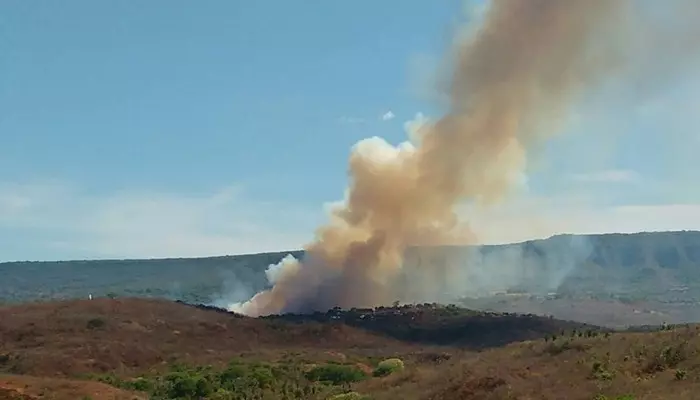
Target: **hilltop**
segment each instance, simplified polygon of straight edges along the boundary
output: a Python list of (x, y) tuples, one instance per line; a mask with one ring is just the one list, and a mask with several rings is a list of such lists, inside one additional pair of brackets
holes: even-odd
[[(499, 246), (412, 248), (407, 252), (405, 270), (421, 279), (421, 273), (428, 270), (435, 281), (435, 266), (451, 265), (451, 274), (443, 277), (445, 298), (405, 298), (405, 302), (429, 302), (458, 303), (470, 308), (500, 312), (535, 313), (617, 327), (640, 324), (679, 323), (700, 320), (700, 231), (626, 234), (582, 235), (561, 235), (546, 239)], [(243, 255), (185, 259), (125, 260), (1, 263), (0, 302), (14, 302), (79, 298), (110, 295), (161, 298), (197, 303), (222, 305), (244, 300), (268, 286), (264, 270), (290, 253), (300, 259), (304, 252), (293, 251)]]
[[(347, 310), (336, 309), (309, 315), (289, 315), (250, 318), (208, 306), (196, 306), (162, 300), (130, 299), (122, 298), (55, 302), (0, 307), (0, 398), (35, 400), (50, 392), (53, 399), (141, 399), (147, 397), (177, 399), (357, 399), (524, 399), (529, 398), (586, 400), (595, 399), (691, 399), (700, 388), (699, 327), (687, 325), (642, 333), (612, 332), (577, 323), (536, 316), (487, 313), (434, 304)], [(359, 393), (355, 398), (345, 392)]]
[(287, 315), (252, 318), (211, 307), (190, 305), (162, 300), (101, 298), (93, 300), (79, 300), (0, 307), (0, 334), (3, 351), (9, 356), (5, 366), (14, 372), (62, 377), (93, 371), (105, 372), (117, 369), (140, 372), (162, 362), (182, 362), (211, 363), (243, 353), (292, 349), (327, 350), (341, 351), (350, 348), (357, 352), (367, 348), (372, 353), (382, 349), (389, 352), (406, 351), (416, 345), (432, 347), (450, 345), (466, 349), (478, 349), (546, 336), (570, 329), (596, 329), (587, 325), (531, 315), (513, 315), (476, 312), (455, 307), (430, 306), (424, 307), (382, 307), (375, 310), (337, 310), (307, 315)]

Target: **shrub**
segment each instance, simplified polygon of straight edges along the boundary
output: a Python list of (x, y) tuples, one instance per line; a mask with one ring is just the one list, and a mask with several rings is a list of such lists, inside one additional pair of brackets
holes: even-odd
[(211, 383), (203, 376), (196, 374), (184, 372), (174, 372), (169, 374), (164, 378), (167, 383), (165, 390), (167, 396), (174, 399), (181, 398), (200, 398), (208, 396), (214, 391)]
[(123, 386), (128, 389), (137, 391), (146, 392), (150, 391), (154, 388), (153, 382), (145, 378), (140, 377), (133, 380), (124, 382)]
[(236, 399), (235, 395), (234, 393), (230, 391), (225, 389), (220, 388), (217, 390), (208, 397), (209, 400), (229, 400)]
[(386, 376), (404, 369), (404, 364), (402, 360), (397, 358), (388, 359), (383, 361), (379, 363), (376, 369), (374, 370), (373, 375), (376, 377)]
[(593, 379), (602, 380), (608, 381), (613, 379), (614, 373), (606, 368), (601, 362), (594, 362), (592, 367), (591, 376)]
[[(154, 375), (128, 380), (123, 379), (111, 374), (89, 376), (92, 378), (119, 388), (145, 392), (154, 400), (184, 400), (205, 399), (224, 400), (275, 399), (298, 400), (315, 398), (320, 395), (325, 399), (329, 395), (338, 393), (338, 387), (330, 387), (309, 381), (298, 366), (287, 364), (275, 366), (259, 363), (249, 363), (233, 362), (226, 368), (221, 370), (210, 367), (193, 367), (180, 364), (172, 365), (169, 372), (162, 375)], [(364, 378), (364, 373), (357, 374), (350, 366), (335, 365), (316, 371), (319, 380), (323, 379), (330, 382), (347, 383)]]
[(250, 375), (253, 380), (257, 382), (257, 385), (261, 388), (266, 388), (270, 386), (274, 382), (275, 378), (270, 368), (260, 366), (254, 367)]
[(675, 379), (680, 381), (681, 380), (685, 380), (687, 376), (687, 371), (685, 370), (680, 369), (675, 371)]
[(338, 394), (331, 397), (327, 400), (369, 400), (370, 398), (371, 397), (360, 394), (356, 392), (347, 392), (349, 393)]
[(680, 343), (680, 344), (665, 347), (661, 352), (654, 355), (648, 362), (643, 371), (649, 373), (661, 372), (668, 368), (675, 368), (680, 363), (688, 358), (688, 354), (685, 343)]
[(354, 366), (345, 365), (327, 364), (329, 365), (319, 366), (314, 368), (306, 374), (308, 380), (315, 381), (327, 382), (338, 385), (355, 382), (365, 379), (368, 376), (361, 370)]
[(221, 373), (219, 377), (222, 384), (233, 381), (239, 378), (245, 377), (248, 372), (244, 366), (237, 364), (232, 363), (223, 371)]

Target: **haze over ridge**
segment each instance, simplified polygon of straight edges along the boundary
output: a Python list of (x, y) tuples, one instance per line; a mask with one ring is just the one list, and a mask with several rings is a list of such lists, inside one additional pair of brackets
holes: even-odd
[[(635, 64), (648, 50), (663, 51), (657, 47), (641, 50), (643, 45), (634, 34), (641, 32), (647, 21), (634, 2), (584, 1), (561, 2), (504, 0), (491, 2), (480, 27), (458, 43), (448, 94), (450, 103), (447, 113), (435, 122), (426, 122), (413, 131), (412, 141), (393, 147), (377, 137), (358, 142), (349, 158), (351, 181), (344, 202), (332, 211), (331, 221), (317, 230), (316, 240), (307, 246), (302, 261), (289, 256), (267, 271), (272, 288), (256, 294), (250, 301), (232, 307), (250, 315), (327, 309), (332, 307), (371, 306), (387, 303), (404, 292), (406, 283), (398, 279), (405, 250), (412, 245), (435, 243), (473, 243), (475, 234), (455, 214), (455, 206), (465, 201), (486, 205), (500, 201), (517, 182), (518, 174), (525, 169), (528, 153), (560, 129), (572, 105), (582, 94), (594, 92), (609, 79), (636, 75), (662, 82), (666, 73), (678, 73), (689, 54), (675, 48), (664, 55), (677, 57), (677, 64), (661, 70)], [(679, 39), (685, 45), (691, 44), (687, 37), (696, 29), (691, 24), (674, 25), (673, 35), (663, 30), (664, 39)], [(421, 278), (443, 280), (452, 273), (450, 264), (424, 266), (434, 270)], [(677, 3), (677, 17), (686, 17), (688, 3)], [(427, 280), (420, 283), (438, 293), (443, 289)]]

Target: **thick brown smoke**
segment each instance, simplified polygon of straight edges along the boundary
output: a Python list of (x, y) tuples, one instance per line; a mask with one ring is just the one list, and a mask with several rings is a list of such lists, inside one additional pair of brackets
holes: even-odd
[[(399, 278), (404, 254), (410, 246), (474, 242), (474, 236), (454, 213), (455, 206), (466, 201), (489, 204), (505, 197), (525, 167), (527, 151), (555, 133), (578, 95), (595, 87), (618, 72), (625, 61), (621, 46), (632, 37), (629, 20), (634, 3), (623, 0), (502, 0), (492, 2), (479, 29), (460, 43), (457, 49), (449, 93), (450, 108), (442, 118), (419, 128), (412, 142), (395, 148), (377, 137), (363, 141), (354, 148), (349, 161), (351, 181), (344, 203), (333, 210), (330, 222), (318, 230), (316, 240), (307, 246), (303, 261), (287, 258), (267, 272), (274, 286), (240, 305), (239, 311), (251, 315), (322, 310), (334, 307), (364, 307), (390, 303), (403, 295), (406, 289)], [(423, 274), (424, 285), (431, 285), (430, 279), (450, 279), (440, 269)]]

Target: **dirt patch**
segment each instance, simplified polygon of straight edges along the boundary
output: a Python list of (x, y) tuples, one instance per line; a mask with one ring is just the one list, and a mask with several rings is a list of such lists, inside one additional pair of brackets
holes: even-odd
[(55, 400), (75, 400), (85, 398), (90, 398), (94, 400), (146, 400), (145, 396), (137, 393), (124, 391), (107, 385), (95, 382), (49, 378), (42, 378), (26, 376), (14, 376), (0, 375), (0, 399), (23, 400), (30, 400), (48, 398)]

